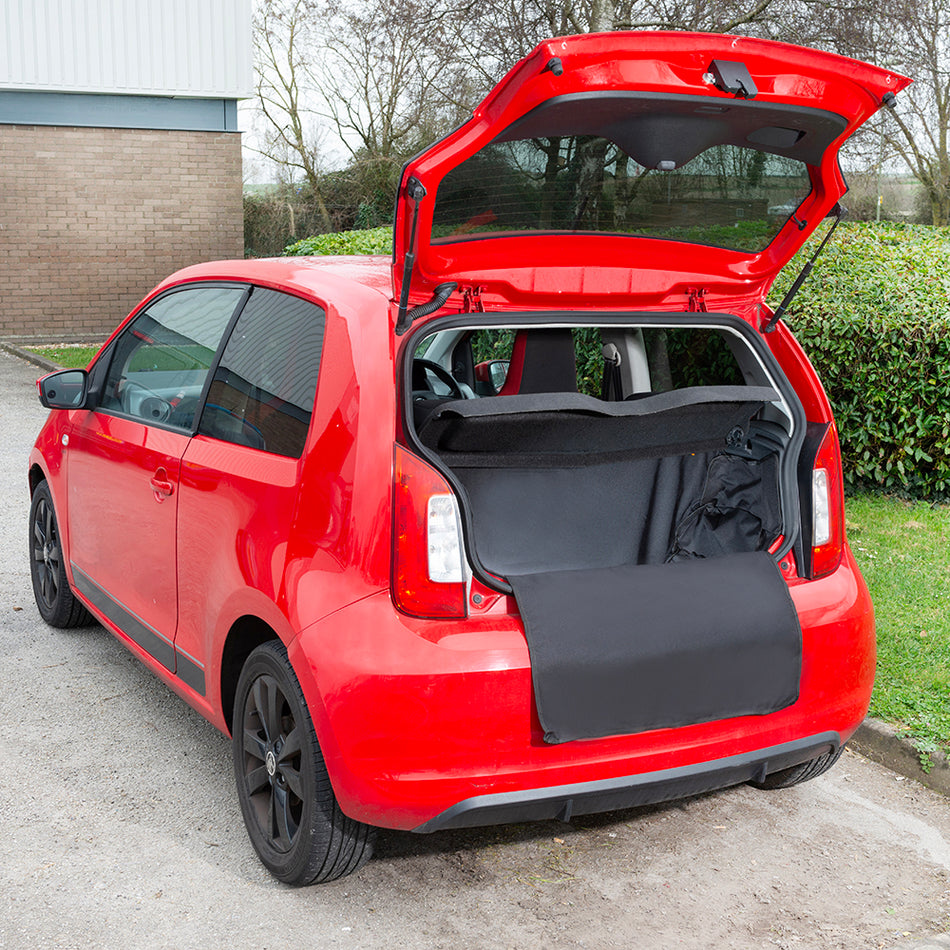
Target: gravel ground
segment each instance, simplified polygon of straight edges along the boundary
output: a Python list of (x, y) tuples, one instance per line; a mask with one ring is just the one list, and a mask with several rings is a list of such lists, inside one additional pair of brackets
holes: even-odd
[(0, 948), (329, 948), (684, 948), (858, 948), (910, 946), (950, 927), (950, 810), (947, 799), (852, 753), (828, 774), (794, 789), (769, 793), (742, 787), (678, 803), (559, 823), (509, 826), (428, 836), (382, 832), (376, 856), (358, 875), (326, 886), (294, 891), (272, 880), (258, 863), (245, 837), (231, 779), (228, 742), (146, 671), (101, 628), (61, 632), (44, 626), (33, 607), (26, 553), (26, 454), (44, 415), (35, 397), (36, 368), (0, 352), (0, 619), (0, 828)]

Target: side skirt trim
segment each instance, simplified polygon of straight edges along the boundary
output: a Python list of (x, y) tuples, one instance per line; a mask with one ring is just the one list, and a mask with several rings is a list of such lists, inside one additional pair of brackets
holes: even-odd
[(174, 644), (132, 612), (101, 587), (76, 565), (70, 561), (76, 589), (91, 605), (166, 669), (176, 675), (189, 687), (201, 696), (205, 696), (205, 676), (203, 668), (193, 660), (174, 648)]

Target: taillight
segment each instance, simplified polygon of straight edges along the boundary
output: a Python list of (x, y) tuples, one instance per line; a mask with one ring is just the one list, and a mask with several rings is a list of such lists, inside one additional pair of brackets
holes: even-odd
[(397, 607), (405, 613), (425, 618), (458, 618), (466, 616), (466, 566), (457, 499), (445, 479), (431, 466), (401, 446), (395, 445), (394, 486), (392, 596)]
[(839, 446), (836, 429), (832, 422), (825, 434), (817, 453), (812, 472), (812, 577), (821, 577), (831, 573), (838, 567), (842, 555), (844, 539), (844, 513), (843, 480)]

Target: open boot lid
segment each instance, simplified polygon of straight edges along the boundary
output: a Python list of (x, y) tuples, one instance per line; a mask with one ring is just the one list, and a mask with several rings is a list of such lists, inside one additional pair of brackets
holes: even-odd
[(773, 279), (847, 191), (836, 157), (842, 142), (911, 81), (895, 73), (837, 55), (759, 39), (713, 34), (619, 32), (568, 37), (544, 42), (518, 63), (479, 105), (468, 122), (406, 164), (397, 199), (393, 264), (394, 294), (409, 309), (422, 318), (450, 298), (466, 308), (582, 306), (749, 311), (764, 298)]

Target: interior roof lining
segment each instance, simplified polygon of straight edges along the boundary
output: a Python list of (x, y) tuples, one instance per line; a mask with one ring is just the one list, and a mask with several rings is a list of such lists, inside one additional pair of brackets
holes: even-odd
[[(847, 127), (847, 120), (837, 113), (808, 106), (750, 100), (625, 90), (608, 90), (567, 94), (550, 98), (513, 122), (493, 140), (498, 143), (524, 139), (576, 135), (599, 135), (613, 141), (644, 167), (655, 168), (661, 160), (675, 160), (677, 167), (714, 145), (729, 144), (783, 156), (812, 165), (819, 164), (826, 149)], [(793, 142), (790, 136), (761, 134), (769, 129), (798, 131)]]

